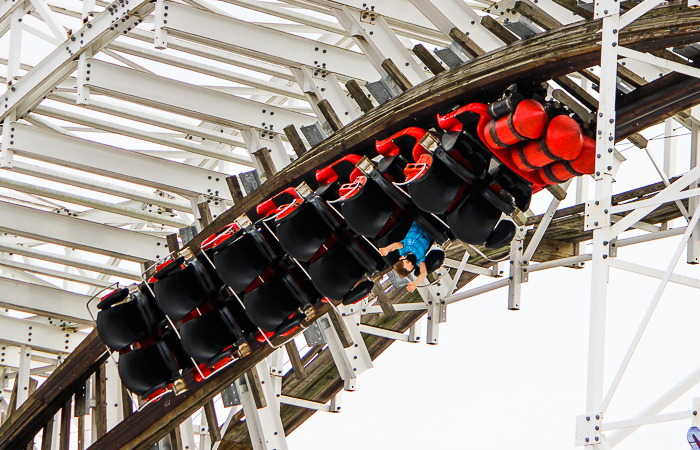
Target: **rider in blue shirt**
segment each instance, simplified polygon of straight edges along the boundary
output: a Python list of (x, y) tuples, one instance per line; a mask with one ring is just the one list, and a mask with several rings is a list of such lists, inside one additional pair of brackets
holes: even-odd
[(398, 250), (400, 255), (400, 259), (393, 267), (399, 275), (406, 278), (414, 269), (417, 266), (420, 272), (414, 281), (407, 285), (407, 290), (412, 293), (420, 283), (424, 280), (427, 275), (427, 268), (425, 262), (425, 257), (433, 242), (433, 240), (427, 232), (414, 222), (403, 240), (379, 249), (380, 253), (384, 256), (394, 250)]

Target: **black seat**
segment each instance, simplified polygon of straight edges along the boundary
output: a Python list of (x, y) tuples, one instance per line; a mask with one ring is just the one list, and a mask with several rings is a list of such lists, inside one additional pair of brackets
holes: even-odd
[(459, 205), (447, 214), (447, 221), (452, 231), (456, 237), (466, 243), (477, 245), (482, 245), (492, 233), (501, 216), (501, 211), (483, 197), (480, 192), (471, 191), (466, 193), (463, 197)]
[(395, 213), (397, 209), (396, 203), (375, 183), (371, 180), (367, 180), (359, 192), (341, 202), (341, 211), (349, 228), (358, 233), (370, 238), (375, 238), (382, 232), (391, 218)]
[(514, 223), (508, 220), (501, 220), (493, 231), (486, 240), (485, 245), (488, 248), (500, 248), (509, 244), (512, 240), (516, 233), (517, 227)]
[(257, 230), (243, 232), (239, 237), (225, 241), (212, 249), (213, 259), (217, 274), (225, 284), (232, 288), (236, 292), (242, 292), (267, 268), (276, 262), (278, 258), (275, 252), (270, 246), (263, 235)]
[(275, 332), (300, 309), (310, 304), (315, 299), (304, 291), (289, 273), (280, 268), (275, 275), (248, 293), (243, 297), (247, 315), (253, 324), (265, 331)]
[(157, 333), (157, 321), (149, 305), (148, 298), (140, 291), (134, 292), (130, 299), (123, 303), (119, 303), (129, 298), (129, 288), (124, 288), (115, 291), (103, 299), (98, 305), (99, 310), (96, 320), (97, 331), (104, 343), (113, 351), (119, 351), (136, 342)]
[(216, 299), (217, 293), (217, 288), (201, 262), (196, 259), (184, 266), (184, 258), (180, 257), (159, 271), (155, 275), (154, 291), (158, 306), (173, 320), (179, 320), (206, 301)]
[(180, 334), (185, 352), (198, 363), (212, 364), (236, 350), (245, 340), (240, 329), (227, 309), (220, 303), (216, 308), (190, 320), (183, 322), (180, 328)]
[(408, 191), (414, 204), (424, 211), (436, 214), (444, 214), (453, 203), (465, 184), (464, 181), (453, 172), (439, 159), (431, 157), (432, 162), (422, 174), (408, 183)]
[[(445, 252), (441, 249), (436, 248), (431, 250), (426, 254), (425, 258), (426, 270), (427, 274), (432, 273), (438, 269), (442, 266), (446, 257)], [(417, 276), (421, 273), (418, 267), (414, 268), (414, 275)]]
[(324, 221), (316, 207), (308, 201), (304, 201), (292, 211), (286, 215), (275, 220), (276, 230), (277, 236), (284, 251), (293, 257), (300, 261), (307, 262), (316, 254), (321, 247), (331, 236), (333, 232), (332, 228)]
[(329, 250), (321, 259), (309, 265), (309, 274), (315, 287), (321, 295), (337, 301), (342, 300), (352, 289), (355, 284), (365, 275), (366, 271), (365, 267), (355, 258), (346, 245), (338, 245)]
[(179, 376), (178, 364), (171, 354), (165, 342), (159, 339), (155, 339), (154, 344), (120, 355), (118, 370), (121, 380), (130, 391), (142, 397), (147, 396), (157, 390), (165, 387)]

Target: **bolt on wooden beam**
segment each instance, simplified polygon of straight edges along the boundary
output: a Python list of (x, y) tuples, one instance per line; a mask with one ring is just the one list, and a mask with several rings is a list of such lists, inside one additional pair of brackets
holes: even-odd
[(463, 32), (458, 28), (456, 27), (451, 29), (449, 33), (449, 37), (463, 49), (471, 58), (475, 58), (485, 53), (483, 49), (480, 47), (470, 38)]
[(269, 148), (264, 147), (252, 153), (253, 157), (257, 160), (261, 169), (266, 180), (272, 178), (276, 172), (275, 167), (270, 155)]
[(307, 376), (307, 374), (301, 359), (299, 355), (298, 349), (293, 339), (285, 343), (285, 348), (289, 357), (290, 361), (292, 365), (293, 371), (297, 380), (304, 380)]
[(498, 38), (506, 44), (510, 44), (520, 40), (519, 37), (514, 34), (506, 28), (499, 22), (489, 16), (484, 16), (481, 20), (481, 25), (483, 26)]
[(308, 151), (302, 140), (298, 132), (298, 131), (294, 125), (289, 125), (283, 129), (283, 130), (289, 141), (297, 157), (301, 157), (301, 156)]
[(382, 62), (381, 67), (387, 72), (389, 76), (399, 88), (403, 91), (410, 89), (412, 85), (406, 77), (398, 68), (393, 61), (389, 57)]
[(432, 53), (425, 48), (422, 44), (416, 44), (413, 49), (413, 52), (426, 67), (435, 75), (441, 73), (446, 70), (439, 61), (434, 57)]
[(316, 103), (323, 116), (326, 120), (330, 126), (333, 131), (336, 132), (341, 129), (343, 125), (339, 118), (328, 101), (329, 100), (324, 99)]
[(367, 113), (374, 108), (374, 106), (355, 79), (350, 79), (345, 85), (350, 95), (355, 101), (361, 109), (363, 113)]
[(238, 175), (233, 175), (226, 178), (226, 181), (233, 200), (234, 204), (235, 205), (239, 204), (243, 199), (244, 195), (240, 184)]

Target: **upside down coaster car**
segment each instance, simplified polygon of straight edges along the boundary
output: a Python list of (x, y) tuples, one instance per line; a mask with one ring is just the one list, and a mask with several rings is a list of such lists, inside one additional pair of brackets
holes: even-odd
[[(533, 193), (576, 176), (593, 173), (595, 141), (583, 132), (589, 127), (558, 102), (545, 102), (539, 89), (521, 89), (513, 84), (492, 104), (469, 103), (437, 117), (437, 129), (410, 127), (376, 143), (376, 160), (352, 153), (315, 172), (318, 187), (314, 192), (305, 182), (296, 188), (288, 188), (256, 206), (257, 221), (252, 222), (244, 215), (205, 240), (197, 254), (184, 251), (162, 260), (146, 283), (119, 289), (102, 298), (98, 305), (97, 329), (106, 346), (119, 354), (119, 373), (125, 386), (148, 402), (171, 389), (176, 392), (184, 387), (183, 376), (190, 371), (199, 382), (259, 345), (271, 345), (271, 338), (289, 336), (314, 316), (320, 302), (356, 303), (367, 296), (374, 286), (369, 277), (389, 269), (399, 258), (397, 250), (382, 257), (377, 249), (402, 240), (414, 221), (440, 245), (454, 239), (495, 249), (508, 245), (515, 235), (517, 226), (509, 218), (516, 210), (527, 211)], [(425, 258), (429, 274), (440, 267), (446, 257), (441, 249), (432, 249)]]

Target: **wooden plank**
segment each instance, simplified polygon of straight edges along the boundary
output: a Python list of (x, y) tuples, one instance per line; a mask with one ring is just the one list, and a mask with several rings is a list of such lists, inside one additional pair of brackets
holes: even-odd
[(267, 405), (267, 401), (264, 394), (259, 377), (255, 368), (251, 368), (245, 371), (248, 388), (253, 396), (257, 409), (265, 408)]
[(527, 0), (519, 0), (514, 5), (513, 10), (519, 13), (541, 27), (546, 31), (549, 31), (561, 27), (562, 25), (559, 21), (538, 7), (533, 3)]
[(237, 175), (233, 175), (226, 178), (227, 185), (231, 194), (234, 205), (236, 205), (242, 202), (244, 195)]
[(77, 450), (85, 450), (85, 418), (84, 414), (77, 417), (78, 426), (77, 437)]
[(384, 315), (390, 317), (396, 314), (396, 311), (392, 304), (389, 300), (383, 288), (379, 282), (375, 282), (372, 290), (372, 294), (377, 298), (377, 301), (382, 310)]
[(438, 75), (446, 70), (438, 60), (434, 57), (432, 53), (425, 48), (422, 44), (416, 44), (413, 49), (413, 52), (419, 59), (434, 75)]
[(175, 233), (166, 236), (166, 242), (169, 252), (173, 253), (179, 251), (180, 247), (178, 239), (178, 235)]
[(498, 38), (506, 44), (510, 44), (516, 42), (521, 39), (517, 36), (506, 28), (499, 22), (487, 15), (481, 18), (481, 25), (483, 26)]
[(209, 433), (212, 443), (213, 444), (221, 440), (221, 433), (219, 427), (215, 409), (214, 407), (213, 400), (210, 400), (204, 404), (204, 411), (209, 430)]
[(485, 53), (484, 50), (463, 32), (458, 28), (456, 27), (451, 29), (449, 33), (449, 37), (463, 49), (471, 58), (475, 58)]
[(345, 85), (348, 90), (349, 94), (358, 105), (363, 113), (366, 113), (372, 110), (374, 107), (372, 103), (359, 85), (356, 80), (350, 79)]
[(264, 147), (252, 153), (253, 157), (257, 160), (264, 174), (262, 174), (265, 178), (267, 180), (273, 177), (276, 172), (274, 164), (272, 160), (268, 149)]
[(197, 204), (197, 208), (200, 216), (199, 221), (203, 229), (213, 221), (213, 217), (211, 211), (208, 200)]
[(103, 363), (95, 374), (94, 383), (94, 388), (93, 397), (96, 403), (93, 415), (93, 422), (95, 429), (95, 436), (97, 440), (105, 434), (107, 425), (106, 422), (106, 367)]
[(299, 354), (296, 344), (294, 340), (290, 340), (285, 344), (285, 348), (289, 357), (290, 361), (292, 365), (293, 371), (297, 379), (302, 380), (306, 378), (307, 374)]
[(595, 113), (593, 113), (576, 101), (564, 91), (560, 89), (555, 89), (552, 93), (552, 97), (556, 100), (567, 106), (585, 122), (590, 122), (595, 120)]
[(567, 195), (565, 190), (558, 185), (551, 185), (546, 187), (546, 188), (556, 199), (561, 201), (565, 199)]
[(552, 0), (557, 4), (567, 9), (577, 15), (586, 20), (590, 20), (594, 18), (594, 13), (578, 5), (578, 0)]
[(169, 434), (171, 445), (171, 450), (188, 450), (183, 448), (182, 437), (181, 433), (180, 426), (176, 426)]
[(295, 126), (293, 124), (286, 126), (283, 130), (289, 141), (297, 157), (301, 157), (305, 154), (307, 150), (305, 145), (302, 140)]
[(329, 314), (329, 317), (338, 335), (342, 345), (345, 349), (351, 347), (354, 343), (347, 329), (338, 312), (333, 308)]
[(403, 91), (409, 90), (413, 86), (410, 82), (389, 57), (382, 62), (381, 67), (386, 71), (389, 76), (399, 88)]
[(123, 418), (127, 418), (133, 414), (133, 398), (130, 392), (126, 386), (122, 382), (121, 388), (122, 398), (122, 402)]
[(70, 398), (63, 407), (61, 411), (61, 421), (59, 441), (59, 450), (69, 450), (70, 446), (70, 432), (72, 416), (72, 398)]
[(331, 105), (327, 99), (323, 99), (317, 103), (317, 105), (323, 116), (326, 120), (330, 126), (333, 131), (335, 132), (341, 129), (343, 125), (339, 118), (333, 109)]
[(55, 419), (52, 417), (46, 424), (43, 429), (42, 436), (42, 441), (41, 450), (51, 450), (52, 446), (52, 442), (54, 425)]
[(31, 440), (56, 414), (79, 387), (86, 382), (91, 375), (107, 357), (107, 348), (94, 330), (83, 341), (66, 359), (63, 363), (59, 365), (37, 391), (17, 410), (17, 414), (5, 421), (0, 428), (0, 450), (14, 450), (20, 448)]

